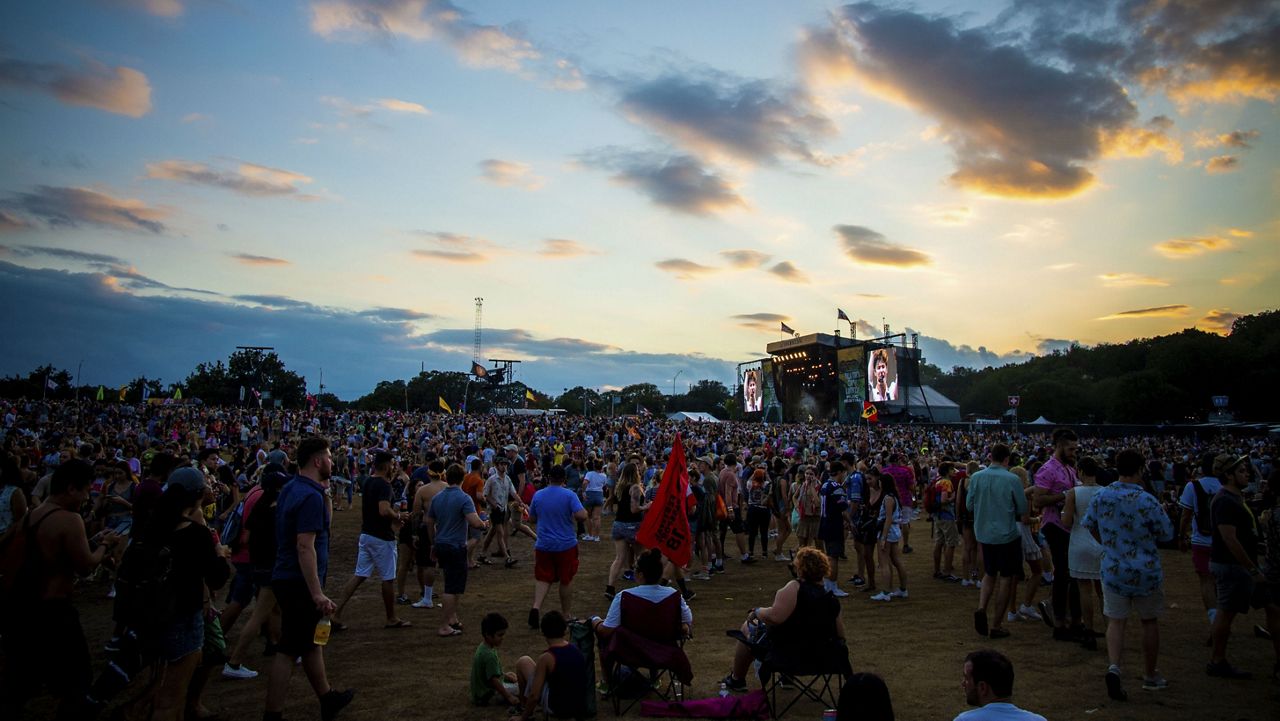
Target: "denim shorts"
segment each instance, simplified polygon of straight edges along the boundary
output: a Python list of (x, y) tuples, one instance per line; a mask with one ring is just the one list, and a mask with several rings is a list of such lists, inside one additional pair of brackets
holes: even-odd
[(612, 526), (611, 536), (613, 540), (634, 541), (640, 524), (637, 522), (625, 522), (615, 521)]
[(587, 491), (585, 494), (585, 501), (583, 505), (588, 508), (603, 506), (604, 504), (604, 495), (602, 491)]
[(193, 652), (201, 650), (204, 644), (204, 613), (202, 608), (198, 610), (181, 615), (169, 623), (165, 630), (162, 640), (161, 650), (162, 660), (166, 662), (175, 662)]

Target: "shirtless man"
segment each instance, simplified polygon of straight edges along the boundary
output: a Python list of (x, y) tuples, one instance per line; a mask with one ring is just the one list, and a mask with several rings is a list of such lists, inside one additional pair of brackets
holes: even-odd
[(26, 532), (25, 561), (13, 579), (3, 620), (3, 646), (7, 663), (0, 703), (0, 718), (22, 718), (24, 702), (46, 682), (60, 701), (56, 719), (80, 719), (91, 715), (86, 698), (92, 680), (89, 650), (72, 597), (76, 576), (88, 574), (113, 553), (124, 537), (109, 531), (89, 540), (79, 509), (88, 501), (95, 469), (83, 460), (70, 460), (59, 465), (50, 481), (48, 498), (26, 516), (21, 533)]
[(433, 595), (437, 563), (431, 558), (432, 540), (426, 520), (426, 514), (434, 497), (448, 486), (444, 479), (445, 466), (442, 460), (433, 460), (428, 467), (429, 481), (419, 487), (413, 499), (411, 520), (416, 530), (415, 560), (417, 579), (422, 589), (422, 598), (412, 604), (413, 608), (434, 608)]

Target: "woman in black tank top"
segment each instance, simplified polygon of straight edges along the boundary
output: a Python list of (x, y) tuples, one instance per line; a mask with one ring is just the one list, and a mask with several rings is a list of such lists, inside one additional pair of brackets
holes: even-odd
[(615, 585), (619, 576), (625, 572), (628, 581), (634, 579), (633, 565), (635, 556), (634, 541), (646, 507), (638, 466), (634, 463), (629, 462), (622, 467), (619, 480), (607, 502), (616, 511), (611, 533), (615, 548), (615, 558), (611, 566), (605, 592), (606, 597), (612, 598), (615, 592)]

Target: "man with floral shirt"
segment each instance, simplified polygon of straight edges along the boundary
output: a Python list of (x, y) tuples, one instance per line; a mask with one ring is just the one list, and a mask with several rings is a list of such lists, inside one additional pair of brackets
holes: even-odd
[(1127, 700), (1119, 667), (1126, 621), (1131, 613), (1138, 615), (1143, 627), (1144, 675), (1143, 690), (1163, 690), (1168, 684), (1155, 667), (1159, 646), (1158, 619), (1164, 609), (1163, 574), (1156, 542), (1170, 540), (1173, 534), (1172, 524), (1157, 499), (1143, 490), (1141, 475), (1146, 462), (1140, 452), (1126, 448), (1115, 458), (1119, 481), (1097, 491), (1081, 522), (1103, 546), (1101, 570), (1104, 600), (1104, 615), (1108, 618), (1107, 643), (1110, 666), (1105, 677), (1108, 695), (1115, 700)]

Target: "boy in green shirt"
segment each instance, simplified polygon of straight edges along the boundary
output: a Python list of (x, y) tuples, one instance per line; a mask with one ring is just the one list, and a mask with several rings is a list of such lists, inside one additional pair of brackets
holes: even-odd
[(482, 620), (480, 625), (483, 641), (477, 648), (473, 657), (469, 687), (471, 700), (474, 705), (488, 705), (498, 696), (509, 706), (520, 706), (522, 700), (516, 674), (511, 672), (504, 674), (497, 650), (502, 644), (509, 624), (502, 615), (497, 613), (489, 613)]

